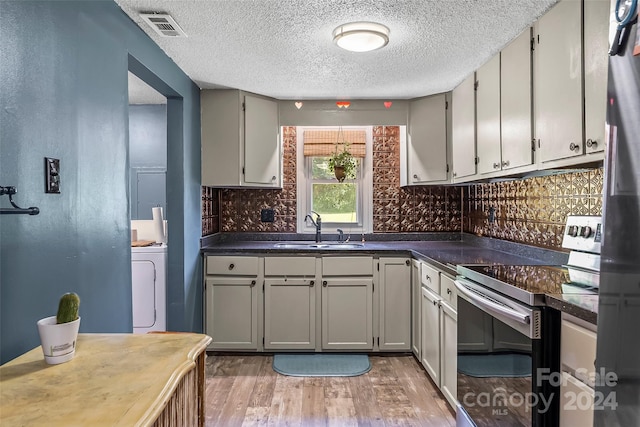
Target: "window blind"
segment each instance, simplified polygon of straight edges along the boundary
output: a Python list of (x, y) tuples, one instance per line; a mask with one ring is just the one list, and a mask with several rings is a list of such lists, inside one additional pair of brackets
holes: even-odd
[(304, 130), (304, 147), (303, 152), (304, 156), (332, 156), (336, 151), (336, 147), (338, 152), (342, 151), (345, 143), (348, 143), (348, 151), (355, 157), (365, 158), (366, 149), (366, 132), (363, 130)]

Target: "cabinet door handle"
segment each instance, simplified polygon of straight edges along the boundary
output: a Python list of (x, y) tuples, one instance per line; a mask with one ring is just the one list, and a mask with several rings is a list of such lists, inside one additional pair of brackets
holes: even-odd
[(570, 143), (569, 149), (572, 151), (574, 151), (578, 152), (580, 150), (580, 146), (579, 145), (572, 142), (573, 143)]
[(314, 287), (315, 282), (316, 281), (312, 280), (310, 282), (310, 287)]
[(408, 260), (406, 260), (405, 263), (408, 267), (410, 265), (410, 261)]
[(256, 280), (252, 280), (251, 283), (251, 287), (254, 287), (256, 284)]
[(414, 174), (413, 176), (414, 180), (418, 180), (419, 179), (417, 174)]
[(431, 279), (429, 275), (426, 275), (426, 279), (430, 282), (431, 282)]
[(323, 281), (323, 287), (327, 287), (328, 284), (327, 281)]
[(433, 303), (434, 306), (438, 305), (437, 304), (437, 300), (434, 300)]
[(497, 163), (493, 163), (493, 168), (496, 169), (500, 168), (500, 163), (496, 162)]
[(447, 288), (447, 294), (451, 294), (452, 292), (450, 288)]
[(507, 159), (507, 161), (502, 162), (502, 166), (504, 167), (508, 167), (510, 164), (510, 163)]
[(233, 270), (235, 267), (236, 266), (232, 263), (231, 263), (228, 268), (229, 270)]
[(275, 181), (276, 180), (276, 176), (275, 175), (271, 177), (273, 178), (270, 180)]
[(586, 146), (590, 148), (596, 148), (597, 146), (597, 141), (590, 139), (589, 138), (586, 142)]

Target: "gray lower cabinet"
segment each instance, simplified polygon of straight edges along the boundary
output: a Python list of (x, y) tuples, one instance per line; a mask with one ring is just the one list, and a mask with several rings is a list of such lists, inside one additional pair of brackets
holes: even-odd
[(407, 258), (380, 258), (379, 265), (379, 350), (383, 351), (387, 350), (406, 351), (411, 351), (411, 292), (411, 261)]
[(440, 305), (441, 309), (440, 338), (441, 342), (440, 349), (441, 353), (440, 357), (441, 361), (441, 391), (452, 408), (456, 408), (457, 404), (457, 310), (445, 301), (441, 301)]
[(426, 286), (421, 288), (421, 357), (420, 361), (425, 369), (431, 377), (437, 387), (441, 387), (441, 381), (440, 370), (441, 366), (440, 337), (440, 325), (442, 316), (440, 306), (441, 297)]
[(373, 333), (372, 329), (373, 319), (372, 307), (373, 291), (373, 278), (349, 278), (333, 277), (331, 278), (323, 278), (322, 287), (322, 349), (333, 350), (373, 350)]
[(412, 294), (411, 298), (412, 308), (411, 312), (412, 320), (412, 351), (418, 360), (421, 360), (421, 277), (420, 262), (414, 259), (411, 260), (412, 266), (411, 280)]
[(212, 350), (258, 350), (258, 318), (259, 314), (258, 305), (258, 294), (257, 278), (233, 277), (207, 277), (206, 282), (206, 333), (213, 338), (208, 348)]
[(264, 325), (265, 350), (285, 349), (290, 350), (314, 350), (316, 345), (315, 331), (316, 325), (316, 294), (314, 278), (269, 278), (265, 279), (264, 312), (265, 316)]

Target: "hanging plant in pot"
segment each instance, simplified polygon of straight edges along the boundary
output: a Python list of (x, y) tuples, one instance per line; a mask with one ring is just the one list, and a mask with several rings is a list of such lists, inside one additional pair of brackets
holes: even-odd
[(70, 360), (74, 357), (80, 321), (78, 314), (80, 300), (77, 294), (73, 293), (65, 293), (60, 300), (57, 315), (44, 318), (38, 321), (37, 325), (41, 341), (42, 348), (45, 360), (49, 364), (59, 364)]
[(349, 144), (345, 142), (342, 151), (338, 153), (338, 144), (336, 144), (336, 149), (334, 154), (328, 160), (329, 170), (333, 172), (339, 182), (343, 182), (346, 178), (351, 179), (355, 179), (358, 165), (356, 158), (352, 156), (348, 149)]

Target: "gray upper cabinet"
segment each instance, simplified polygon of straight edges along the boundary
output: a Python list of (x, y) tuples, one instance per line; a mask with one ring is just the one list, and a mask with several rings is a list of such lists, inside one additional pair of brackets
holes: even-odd
[(457, 87), (453, 90), (452, 99), (452, 140), (453, 162), (453, 176), (454, 180), (474, 175), (476, 174), (476, 150), (475, 127), (475, 73), (472, 73)]
[(584, 155), (583, 141), (582, 56), (582, 1), (561, 0), (535, 24), (534, 77), (535, 133), (539, 148), (539, 160), (541, 163)]
[(278, 104), (275, 100), (250, 94), (237, 90), (202, 90), (201, 95), (202, 127), (202, 185), (215, 187), (282, 188), (282, 179), (281, 144), (279, 134)]
[(444, 182), (448, 181), (447, 146), (446, 94), (439, 94), (414, 100), (410, 102), (409, 125), (409, 137), (407, 143), (407, 184), (412, 185), (420, 185), (428, 183)]
[(507, 170), (534, 165), (534, 152), (532, 146), (532, 63), (531, 40), (531, 29), (529, 27), (501, 51), (500, 79), (501, 153), (501, 170)]
[(561, 0), (535, 24), (534, 76), (535, 136), (538, 147), (539, 168), (559, 167), (603, 160), (604, 154), (608, 51), (608, 36), (610, 4), (606, 1), (589, 1)]
[(477, 155), (478, 159), (477, 172), (483, 174), (499, 171), (502, 166), (501, 143), (500, 89), (500, 54), (497, 54), (476, 71), (476, 99)]
[(585, 131), (586, 145), (585, 150), (587, 154), (600, 153), (604, 151), (607, 92), (608, 60), (608, 35), (610, 6), (608, 1), (585, 1), (584, 6), (584, 44), (585, 66), (584, 72), (585, 90)]

